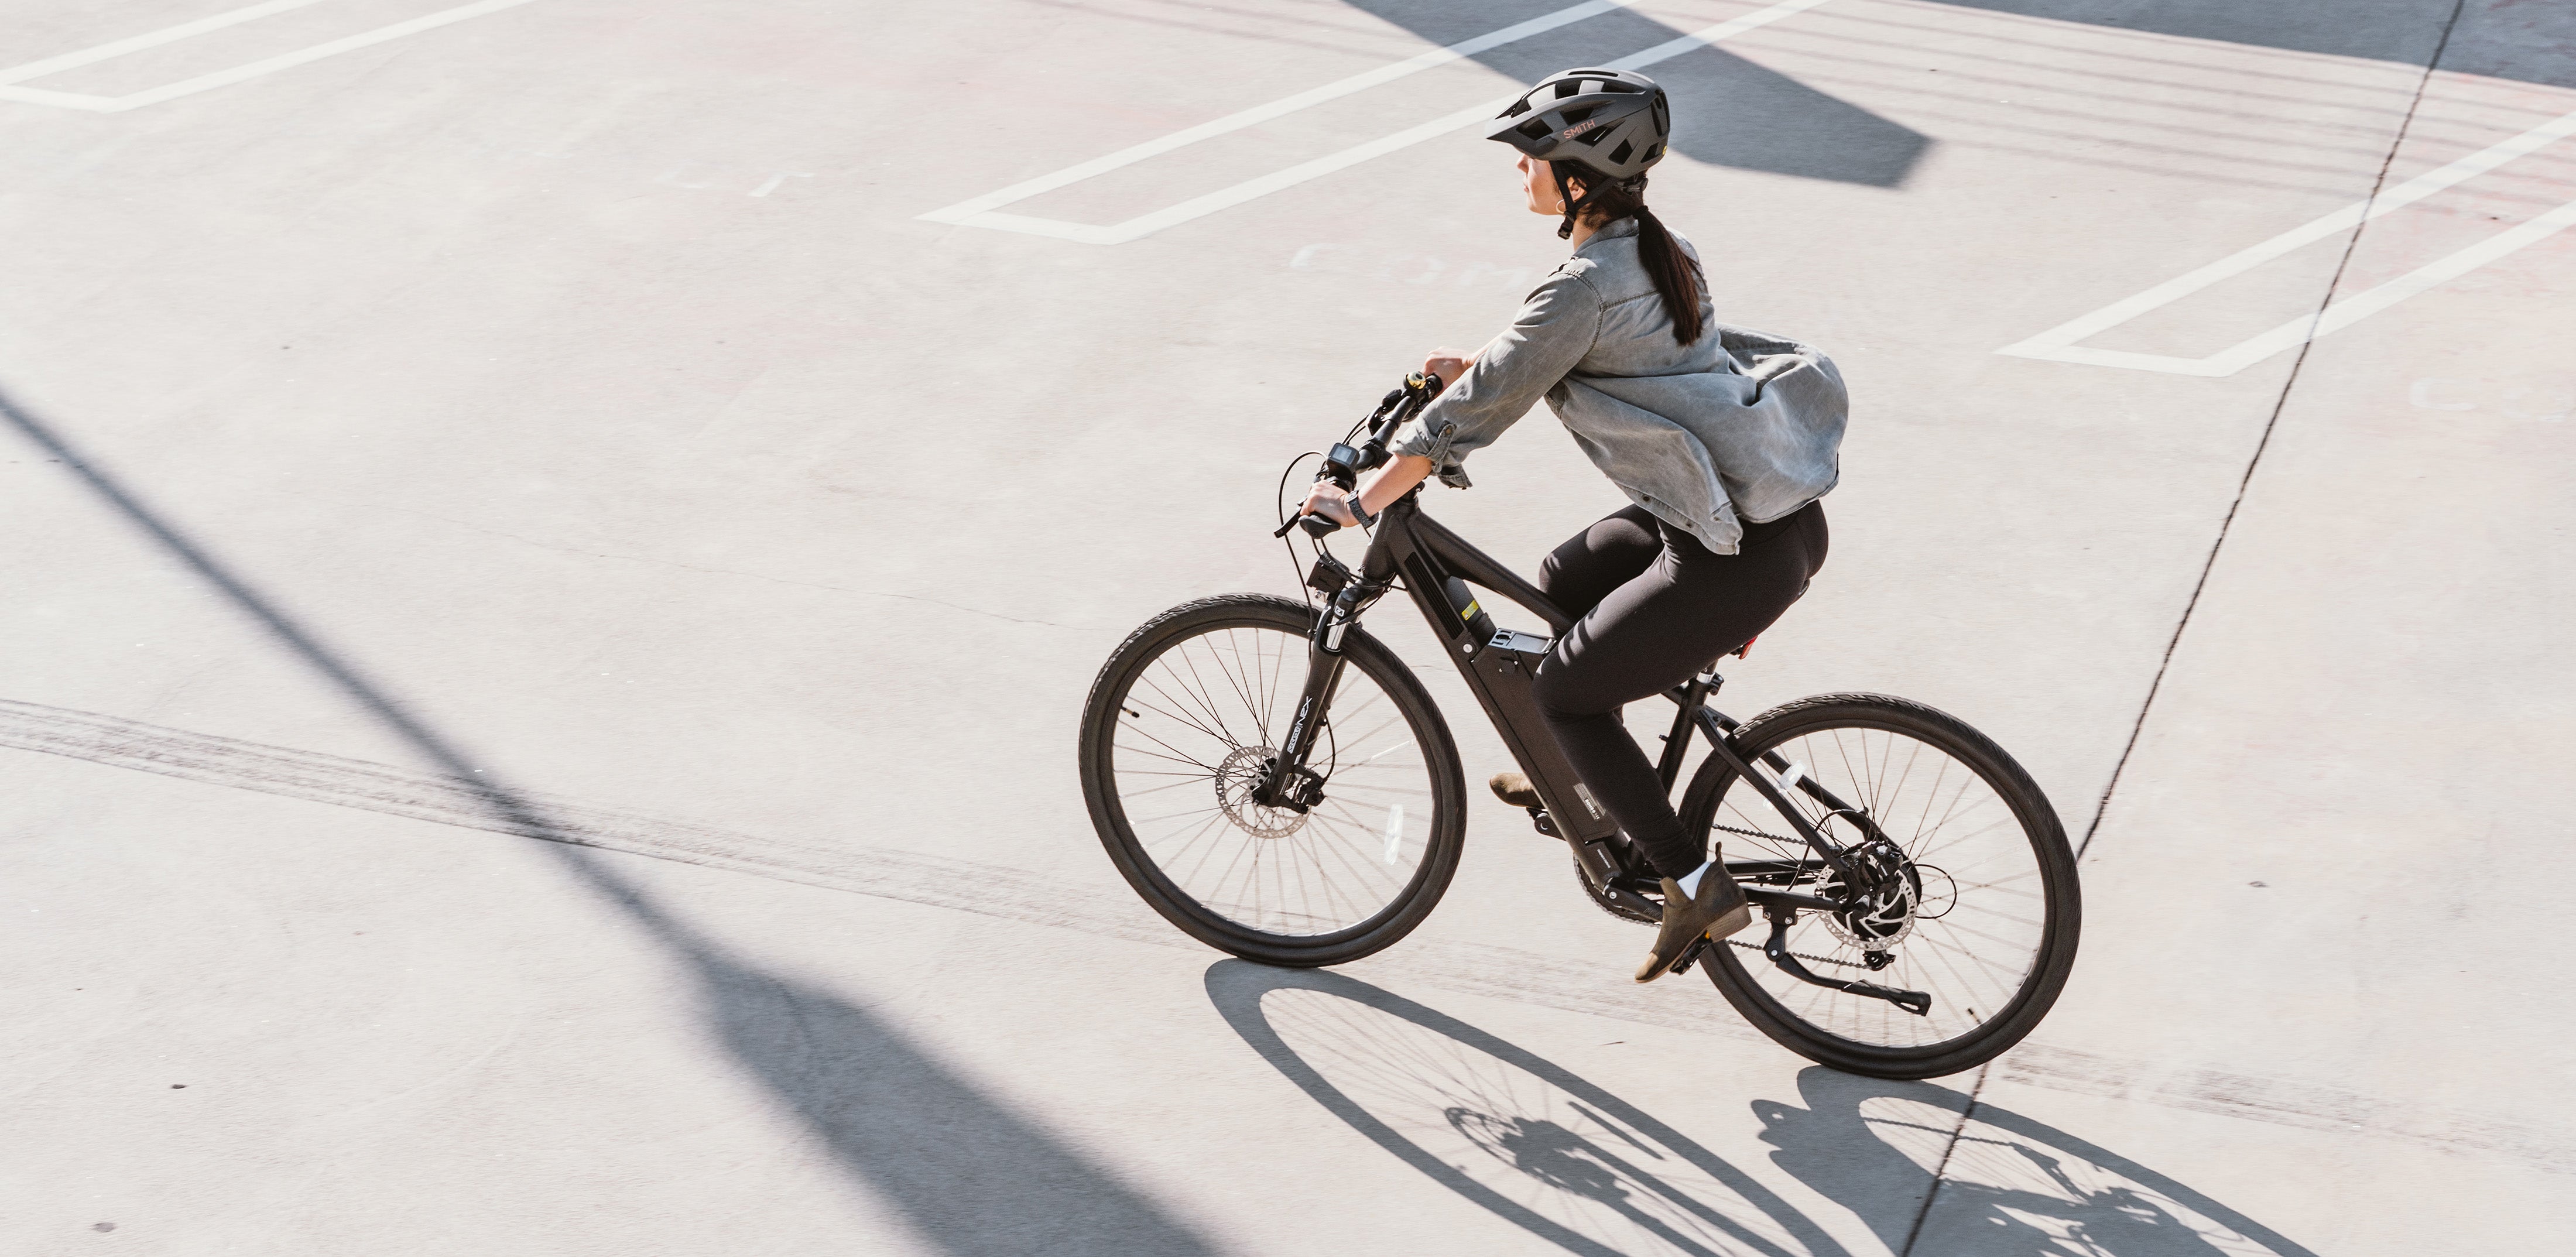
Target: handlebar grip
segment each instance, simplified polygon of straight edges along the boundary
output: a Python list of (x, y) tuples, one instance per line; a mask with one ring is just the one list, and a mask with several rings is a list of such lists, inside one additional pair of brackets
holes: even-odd
[(1274, 538), (1284, 538), (1290, 530), (1303, 525), (1310, 536), (1321, 538), (1343, 526), (1320, 514), (1301, 514), (1290, 519), (1278, 527), (1272, 534)]

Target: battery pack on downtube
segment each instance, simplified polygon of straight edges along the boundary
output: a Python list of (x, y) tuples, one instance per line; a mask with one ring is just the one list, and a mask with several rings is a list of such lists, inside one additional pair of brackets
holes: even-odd
[(1503, 738), (1508, 749), (1540, 797), (1559, 836), (1578, 842), (1598, 841), (1618, 833), (1618, 824), (1581, 780), (1563, 754), (1537, 706), (1533, 692), (1536, 675), (1552, 644), (1553, 640), (1514, 630), (1498, 629), (1462, 665), (1462, 672)]

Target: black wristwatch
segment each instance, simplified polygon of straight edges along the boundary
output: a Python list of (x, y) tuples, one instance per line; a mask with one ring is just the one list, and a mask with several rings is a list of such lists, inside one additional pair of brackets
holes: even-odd
[(1354, 491), (1345, 494), (1344, 505), (1358, 525), (1364, 528), (1373, 528), (1378, 518), (1366, 512), (1358, 492)]

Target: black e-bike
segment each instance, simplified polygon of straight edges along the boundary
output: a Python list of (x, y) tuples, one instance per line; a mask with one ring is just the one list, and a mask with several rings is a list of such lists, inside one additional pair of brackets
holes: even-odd
[[(1554, 639), (1495, 625), (1473, 589), (1499, 594), (1562, 634), (1573, 621), (1536, 588), (1422, 513), (1417, 489), (1382, 512), (1356, 572), (1320, 544), (1330, 521), (1303, 520), (1318, 540), (1307, 580), (1322, 606), (1254, 593), (1202, 598), (1155, 616), (1117, 647), (1094, 682), (1081, 723), (1081, 778), (1094, 825), (1122, 875), (1158, 912), (1191, 937), (1246, 959), (1294, 967), (1346, 963), (1397, 943), (1427, 916), (1448, 886), (1462, 852), (1467, 797), (1459, 755), (1439, 711), (1411, 668), (1359, 624), (1379, 597), (1400, 587), (1425, 617), (1542, 802), (1528, 811), (1540, 832), (1565, 843), (1584, 893), (1612, 915), (1648, 924), (1661, 920), (1660, 881), (1571, 769), (1533, 704), (1531, 684)], [(2074, 857), (2050, 802), (2009, 754), (1964, 722), (1915, 701), (1858, 692), (1810, 696), (1737, 722), (1706, 703), (1722, 682), (1715, 665), (1668, 695), (1678, 706), (1657, 767), (1668, 791), (1678, 782), (1695, 733), (1710, 744), (1677, 809), (1688, 831), (1710, 836), (1763, 919), (1722, 946), (1701, 940), (1675, 969), (1701, 968), (1738, 1013), (1783, 1046), (1833, 1068), (1885, 1078), (1926, 1078), (1974, 1068), (2022, 1040), (2053, 1004), (2074, 962), (2081, 912)], [(1387, 459), (1386, 442), (1441, 386), (1413, 375), (1330, 449), (1319, 475), (1347, 488)], [(1604, 981), (1626, 980), (1604, 960)]]

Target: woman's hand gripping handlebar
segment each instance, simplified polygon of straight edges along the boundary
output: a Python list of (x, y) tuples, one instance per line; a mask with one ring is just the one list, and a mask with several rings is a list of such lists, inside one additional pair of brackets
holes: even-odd
[[(1438, 395), (1445, 382), (1436, 374), (1409, 374), (1399, 388), (1388, 393), (1370, 416), (1354, 427), (1354, 434), (1365, 428), (1366, 436), (1356, 449), (1346, 442), (1336, 443), (1327, 453), (1312, 490), (1297, 515), (1281, 525), (1273, 534), (1283, 538), (1290, 528), (1301, 526), (1312, 537), (1321, 538), (1349, 524), (1366, 524), (1358, 491), (1358, 474), (1384, 466), (1390, 459), (1386, 444), (1398, 428)], [(1327, 482), (1335, 487), (1332, 492), (1324, 488)]]

